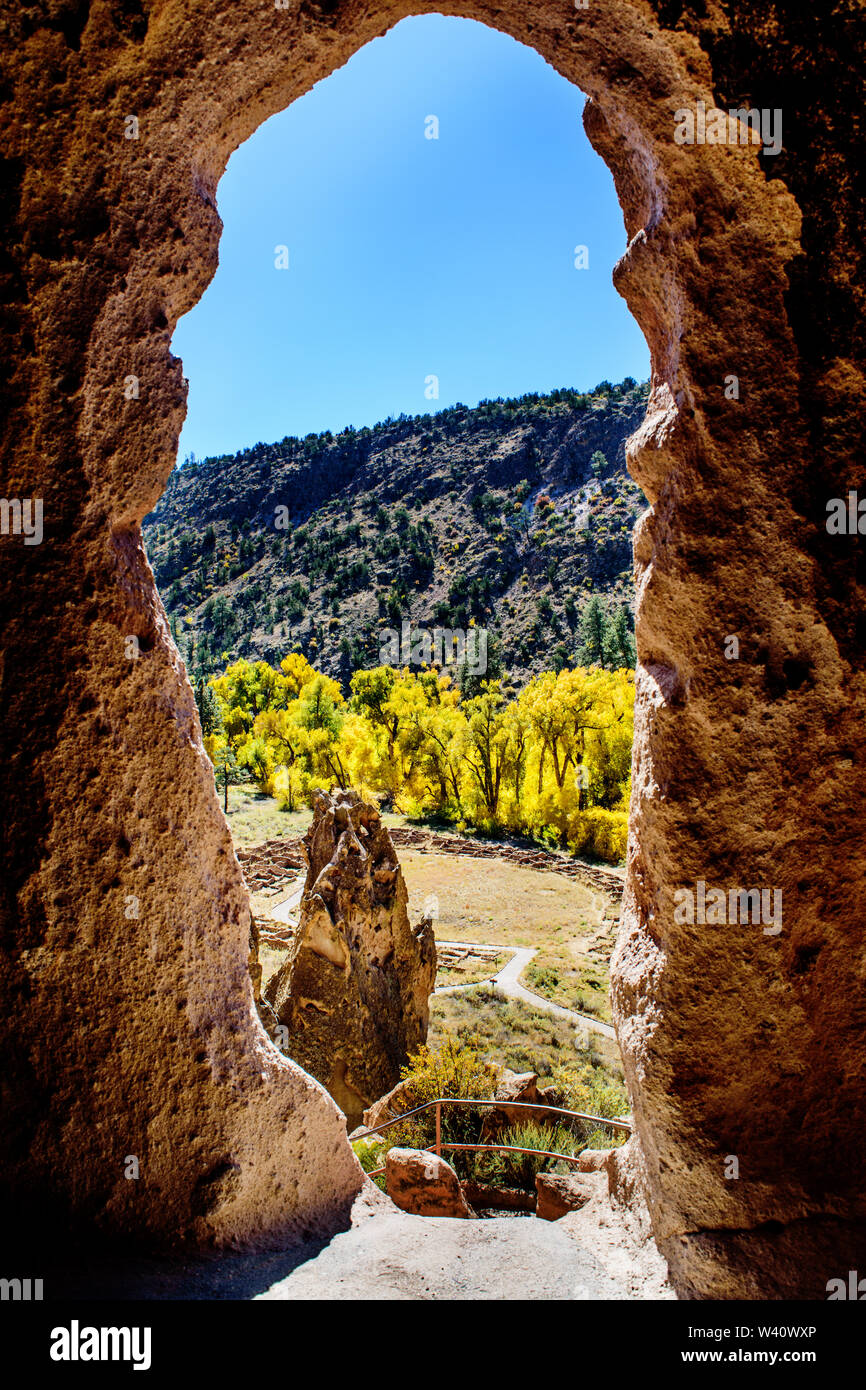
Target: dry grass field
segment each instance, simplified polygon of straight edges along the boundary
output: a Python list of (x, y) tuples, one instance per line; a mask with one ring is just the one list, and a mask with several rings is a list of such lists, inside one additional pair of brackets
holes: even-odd
[[(306, 807), (294, 812), (281, 811), (275, 798), (260, 792), (252, 782), (229, 786), (227, 819), (236, 848), (244, 848), (262, 843), (266, 840), (305, 834), (312, 821), (312, 810)], [(389, 828), (406, 824), (404, 817), (391, 813), (382, 815), (383, 824)], [(219, 802), (223, 806), (223, 792), (221, 786), (218, 790)]]
[[(236, 848), (243, 848), (288, 835), (302, 835), (312, 822), (312, 812), (308, 809), (292, 813), (280, 811), (275, 799), (259, 791), (253, 784), (245, 783), (229, 787), (227, 819)], [(220, 804), (223, 805), (223, 793), (220, 787), (219, 792)]]
[(608, 961), (611, 944), (610, 922), (605, 920), (606, 900), (602, 894), (563, 876), (491, 859), (429, 854), (403, 850), (399, 857), (409, 892), (410, 916), (419, 918), (429, 897), (438, 899), (437, 938), (449, 940), (532, 947), (539, 949), (522, 978), (526, 987), (562, 1005), (610, 1022)]
[(448, 964), (440, 963), (436, 978), (436, 987), (468, 984), (488, 980), (500, 970), (510, 959), (510, 951), (499, 952), (494, 958), (470, 955), (458, 964)]
[(492, 989), (481, 988), (456, 995), (437, 996), (432, 999), (428, 1045), (434, 1050), (441, 1047), (449, 1035), (455, 1035), (464, 1043), (475, 1046), (490, 1060), (519, 1072), (534, 1071), (544, 1080), (559, 1066), (571, 1066), (587, 1061), (602, 1066), (607, 1074), (622, 1078), (622, 1064), (615, 1041), (594, 1033), (588, 1034), (564, 1020), (532, 1008), (522, 1001), (496, 996)]

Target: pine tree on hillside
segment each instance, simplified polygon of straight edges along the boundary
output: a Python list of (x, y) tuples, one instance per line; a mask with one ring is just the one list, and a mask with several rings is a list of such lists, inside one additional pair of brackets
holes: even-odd
[(239, 766), (234, 752), (230, 744), (215, 749), (213, 760), (215, 779), (217, 786), (222, 786), (224, 802), (224, 813), (228, 815), (228, 787), (244, 780), (244, 772)]
[(595, 664), (607, 669), (634, 668), (636, 659), (635, 643), (631, 630), (629, 610), (623, 605), (613, 616), (608, 614), (598, 596), (593, 596), (586, 605), (581, 622), (581, 641), (577, 658), (583, 666)]
[(222, 721), (217, 700), (214, 691), (203, 675), (195, 685), (195, 698), (199, 713), (203, 737), (219, 732), (222, 726)]
[(594, 664), (603, 666), (605, 662), (605, 641), (607, 620), (604, 609), (598, 597), (594, 595), (589, 600), (582, 616), (578, 657), (580, 664), (586, 666)]
[[(455, 678), (461, 693), (461, 698), (465, 700), (479, 696), (483, 689), (483, 682), (503, 679), (505, 675), (501, 641), (495, 632), (487, 631), (486, 667), (483, 672), (473, 673), (465, 656), (463, 660), (456, 669)], [(469, 629), (467, 640), (475, 644), (480, 639), (471, 636), (473, 629)], [(472, 664), (477, 665), (477, 657), (480, 649), (477, 645), (472, 649), (476, 659)]]
[(629, 610), (625, 606), (621, 606), (610, 621), (608, 630), (609, 662), (612, 669), (627, 667), (633, 669), (636, 664), (636, 647), (631, 627)]

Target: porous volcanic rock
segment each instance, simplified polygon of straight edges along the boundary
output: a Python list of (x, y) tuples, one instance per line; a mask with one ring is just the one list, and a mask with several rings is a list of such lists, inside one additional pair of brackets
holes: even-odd
[(603, 1150), (587, 1148), (579, 1152), (577, 1167), (579, 1172), (597, 1172), (608, 1169), (613, 1155), (617, 1150), (612, 1149)]
[(565, 1174), (537, 1173), (536, 1178), (536, 1217), (554, 1222), (570, 1212), (580, 1210), (596, 1193), (607, 1189), (607, 1184), (596, 1175), (574, 1172)]
[(412, 1108), (415, 1104), (411, 1081), (401, 1081), (363, 1113), (363, 1125), (367, 1128), (374, 1128), (400, 1116)]
[[(685, 1297), (826, 1297), (827, 1280), (865, 1264), (866, 999), (861, 972), (866, 940), (866, 653), (861, 536), (827, 532), (827, 503), (858, 486), (866, 399), (866, 334), (863, 329), (861, 132), (862, 5), (825, 7), (816, 44), (814, 8), (786, 0), (717, 0), (707, 7), (656, 0), (596, 0), (585, 9), (549, 0), (463, 0), (434, 7), (479, 20), (528, 44), (589, 96), (583, 124), (616, 181), (626, 232), (614, 278), (651, 347), (653, 380), (647, 419), (629, 449), (629, 467), (651, 504), (635, 535), (638, 664), (630, 840), (623, 917), (612, 972), (613, 1005), (654, 1229)], [(203, 746), (192, 691), (166, 621), (140, 534), (176, 460), (187, 390), (171, 334), (206, 289), (219, 260), (218, 182), (233, 151), (261, 125), (418, 7), (417, 3), (215, 6), (207, 0), (103, 0), (98, 4), (6, 5), (2, 19), (5, 69), (0, 98), (3, 304), (0, 497), (42, 500), (44, 541), (0, 536), (0, 802), (6, 809), (0, 855), (0, 1030), (5, 1082), (0, 1155), (0, 1215), (26, 1226), (50, 1207), (52, 1234), (72, 1223), (148, 1240), (246, 1240), (320, 1222), (337, 1226), (361, 1179), (332, 1100), (268, 1042), (256, 1015), (248, 969), (248, 900)], [(699, 882), (783, 891), (783, 932), (769, 937), (754, 925), (695, 926), (676, 920), (674, 894)], [(697, 104), (783, 113), (783, 147), (676, 142), (676, 114)], [(140, 1158), (141, 1179), (124, 1178), (125, 1155)]]
[(541, 1107), (547, 1104), (558, 1107), (561, 1097), (554, 1086), (539, 1087), (537, 1072), (516, 1073), (506, 1067), (494, 1094), (494, 1102), (502, 1102), (485, 1113), (481, 1131), (480, 1142), (493, 1141), (504, 1129), (523, 1124), (555, 1125), (564, 1118), (546, 1109), (529, 1110), (522, 1107), (528, 1104)]
[(432, 924), (426, 917), (414, 928), (409, 923), (406, 886), (391, 839), (377, 810), (353, 791), (338, 790), (316, 796), (313, 823), (303, 842), (308, 867), (298, 926), (284, 964), (268, 984), (265, 994), (279, 1021), (288, 1028), (288, 1054), (325, 1085), (345, 1113), (351, 1130), (360, 1120), (365, 1109), (395, 1086), (409, 1053), (426, 1041), (431, 993), (436, 975), (436, 950)]
[(404, 1211), (423, 1216), (469, 1218), (473, 1214), (464, 1196), (455, 1169), (443, 1158), (427, 1151), (394, 1146), (386, 1155), (386, 1192), (393, 1202)]

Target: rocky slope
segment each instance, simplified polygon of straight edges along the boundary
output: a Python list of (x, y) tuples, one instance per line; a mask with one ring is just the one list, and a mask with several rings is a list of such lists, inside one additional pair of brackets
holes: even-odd
[(372, 428), (285, 440), (178, 468), (144, 528), (148, 553), (182, 649), (192, 670), (213, 670), (241, 655), (276, 660), (293, 647), (343, 682), (357, 666), (378, 664), (382, 631), (408, 617), (415, 626), (489, 629), (492, 652), (518, 682), (542, 668), (575, 660), (582, 610), (593, 593), (613, 607), (632, 604), (631, 530), (645, 500), (625, 469), (624, 443), (644, 418), (647, 388), (628, 379), (619, 387), (604, 383), (587, 396), (566, 390), (391, 420)]

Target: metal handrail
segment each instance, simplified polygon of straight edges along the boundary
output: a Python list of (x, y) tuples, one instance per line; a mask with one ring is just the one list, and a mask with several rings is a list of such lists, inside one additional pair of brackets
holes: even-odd
[[(518, 1108), (565, 1116), (631, 1133), (633, 1128), (628, 1122), (601, 1117), (544, 1104), (504, 1100), (483, 1100), (441, 1097), (419, 1106), (378, 1126), (353, 1134), (352, 1144), (402, 1123), (413, 1116), (435, 1107), (436, 1136), (434, 1145), (425, 1151), (441, 1156), (442, 1149), (470, 1151), (492, 1151), (522, 1153), (558, 1159), (575, 1164), (579, 1162), (578, 1156), (512, 1145), (452, 1143), (441, 1139), (441, 1110), (443, 1105), (484, 1106), (495, 1109)], [(385, 1167), (380, 1167), (366, 1174), (370, 1179), (386, 1171)]]
[(362, 1133), (355, 1133), (352, 1142), (386, 1130), (421, 1112), (444, 1105), (485, 1106), (496, 1109), (519, 1108), (530, 1110), (541, 1110), (550, 1113), (567, 1116), (631, 1133), (633, 1128), (628, 1122), (601, 1117), (581, 1112), (577, 1112), (538, 1102), (534, 1103), (505, 1100), (486, 1100), (440, 1097), (419, 1106), (378, 1126), (367, 1129)]

